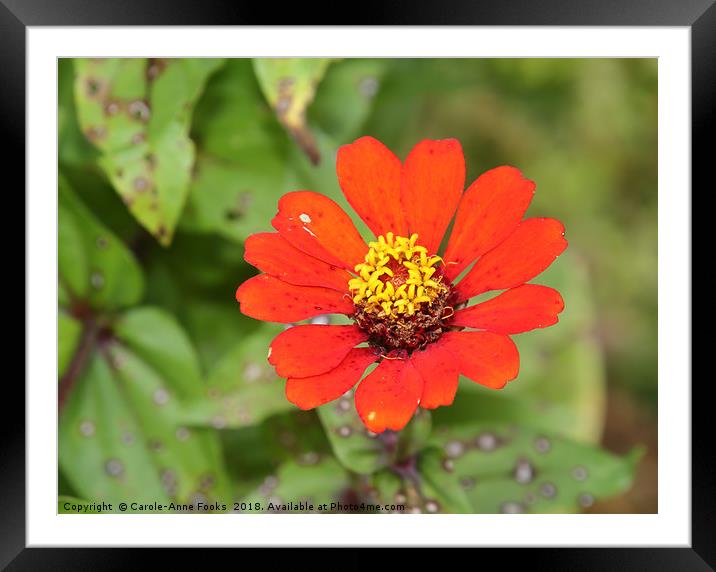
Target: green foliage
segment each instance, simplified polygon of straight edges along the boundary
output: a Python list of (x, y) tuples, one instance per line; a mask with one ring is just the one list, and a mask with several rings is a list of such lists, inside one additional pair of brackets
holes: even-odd
[(419, 461), (419, 471), (425, 478), (427, 490), (425, 494), (430, 495), (449, 512), (464, 512), (467, 501), (475, 513), (511, 512), (576, 512), (579, 508), (589, 508), (596, 500), (609, 497), (625, 491), (631, 484), (635, 467), (643, 452), (636, 450), (626, 457), (618, 457), (601, 449), (544, 433), (508, 425), (494, 425), (476, 423), (452, 427), (448, 425), (438, 427), (431, 442), (441, 448), (427, 452)]
[(315, 165), (320, 161), (320, 154), (313, 136), (308, 129), (305, 112), (315, 96), (316, 89), (330, 63), (329, 59), (312, 58), (308, 59), (292, 58), (277, 58), (273, 59), (253, 59), (254, 69), (263, 93), (282, 124)]
[[(607, 386), (626, 388), (655, 404), (656, 300), (656, 64), (648, 60), (481, 60), (289, 59), (61, 59), (58, 64), (59, 217), (58, 338), (60, 513), (64, 502), (219, 502), (249, 513), (290, 502), (404, 505), (407, 512), (575, 512), (626, 491), (633, 482), (641, 451), (619, 457), (601, 448), (606, 418)], [(243, 260), (243, 242), (252, 233), (269, 231), (280, 195), (305, 188), (330, 196), (347, 210), (365, 237), (368, 229), (349, 207), (337, 184), (334, 158), (339, 147), (365, 134), (377, 137), (402, 157), (422, 138), (457, 137), (465, 150), (469, 182), (494, 165), (514, 164), (538, 184), (529, 216), (554, 216), (564, 221), (571, 248), (535, 282), (558, 288), (567, 303), (558, 326), (514, 336), (521, 355), (520, 376), (499, 392), (462, 380), (453, 406), (418, 413), (401, 433), (368, 433), (355, 411), (352, 392), (311, 412), (300, 411), (285, 399), (284, 383), (265, 360), (269, 343), (282, 328), (243, 317), (234, 298), (236, 287), (256, 271)]]
[(291, 463), (303, 466), (313, 465), (320, 461), (331, 457), (330, 446), (314, 412), (299, 411), (294, 408), (288, 412), (269, 417), (259, 424), (251, 425), (236, 429), (223, 430), (221, 434), (228, 470), (234, 482), (236, 497), (241, 498), (251, 493), (258, 488), (268, 475), (274, 475), (282, 464)]
[(278, 377), (263, 355), (272, 339), (281, 331), (280, 327), (270, 324), (240, 338), (208, 375), (205, 394), (199, 399), (192, 402), (185, 412), (186, 423), (223, 428), (237, 428), (258, 423), (274, 414), (293, 408), (283, 395), (284, 380)]
[(315, 104), (308, 109), (311, 120), (334, 140), (340, 142), (348, 142), (360, 136), (360, 130), (373, 108), (373, 100), (379, 90), (383, 76), (388, 66), (387, 60), (348, 59), (332, 64), (327, 70), (316, 96)]
[(302, 512), (317, 512), (317, 505), (330, 504), (339, 500), (341, 496), (348, 488), (350, 484), (349, 474), (335, 460), (328, 458), (324, 460), (317, 459), (313, 464), (306, 464), (302, 465), (295, 462), (287, 462), (280, 466), (276, 475), (268, 475), (257, 489), (242, 499), (241, 503), (247, 506), (240, 512), (255, 512), (256, 503), (262, 508), (261, 512), (281, 512), (280, 506), (286, 503), (302, 503), (315, 506), (313, 511), (306, 510)]
[(196, 111), (197, 120), (193, 130), (200, 147), (188, 205), (181, 224), (184, 229), (200, 232), (216, 232), (231, 239), (242, 241), (250, 234), (270, 229), (270, 221), (275, 213), (276, 198), (284, 188), (288, 170), (286, 165), (288, 141), (262, 95), (249, 60), (237, 59), (228, 61), (225, 68), (212, 79)]
[(359, 474), (369, 474), (388, 465), (391, 459), (391, 451), (383, 445), (379, 436), (368, 431), (361, 421), (355, 409), (351, 393), (331, 403), (318, 408), (318, 414), (336, 456), (345, 467)]
[(457, 422), (453, 425), (437, 426), (428, 446), (417, 455), (414, 465), (393, 473), (384, 470), (373, 476), (373, 489), (382, 503), (405, 504), (407, 512), (482, 513), (567, 513), (590, 507), (597, 501), (623, 492), (631, 486), (634, 470), (644, 451), (636, 449), (627, 457), (618, 457), (596, 447), (513, 425)]
[(136, 219), (164, 245), (170, 243), (188, 193), (194, 159), (194, 146), (188, 135), (192, 109), (207, 79), (223, 62), (215, 59), (189, 59), (167, 60), (121, 59), (83, 60), (75, 60), (75, 98), (79, 123), (86, 136), (102, 153), (98, 163)]
[(58, 193), (58, 240), (61, 247), (58, 251), (59, 280), (68, 299), (82, 301), (94, 308), (113, 309), (129, 306), (138, 302), (141, 297), (144, 286), (142, 272), (134, 257), (124, 244), (96, 219), (75, 196), (65, 180), (60, 178)]
[(61, 308), (58, 313), (58, 379), (62, 376), (76, 351), (80, 338), (82, 330), (81, 323)]
[(183, 407), (203, 397), (203, 386), (197, 359), (189, 341), (173, 319), (160, 310), (149, 308), (137, 308), (123, 315), (112, 327), (113, 338), (98, 332), (95, 348), (62, 412), (60, 424), (60, 465), (73, 488), (87, 498), (111, 502), (134, 500), (148, 503), (169, 501), (190, 502), (197, 499), (226, 500), (231, 499), (216, 436), (209, 431), (187, 427), (182, 421)]

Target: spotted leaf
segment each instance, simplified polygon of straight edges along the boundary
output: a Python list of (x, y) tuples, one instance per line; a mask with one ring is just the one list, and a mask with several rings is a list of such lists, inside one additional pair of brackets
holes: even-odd
[(58, 313), (58, 378), (62, 376), (69, 364), (74, 354), (81, 337), (82, 329), (82, 323), (61, 308)]
[(242, 427), (255, 424), (274, 414), (289, 410), (294, 410), (294, 406), (286, 400), (284, 388), (285, 380), (278, 377), (266, 358), (266, 353), (272, 339), (283, 330), (280, 326), (267, 324), (256, 330), (245, 334), (236, 344), (219, 362), (209, 374), (203, 394), (185, 409), (183, 416), (187, 424), (209, 426), (220, 429)]
[[(595, 501), (623, 493), (631, 486), (641, 451), (637, 449), (625, 457), (620, 457), (594, 446), (577, 442), (543, 432), (510, 425), (474, 423), (462, 425), (445, 425), (437, 428), (430, 442), (435, 448), (423, 453), (421, 460), (421, 473), (431, 486), (437, 502), (445, 507), (445, 512), (465, 512), (464, 498), (468, 499), (473, 511), (478, 513), (573, 512), (590, 507)], [(459, 484), (463, 492), (459, 493), (455, 484)]]
[(255, 73), (264, 95), (281, 123), (315, 165), (319, 162), (320, 156), (316, 142), (307, 125), (306, 112), (315, 95), (317, 85), (321, 80), (331, 60), (318, 58), (258, 58), (253, 60)]
[[(346, 500), (341, 497), (347, 491), (350, 485), (349, 473), (332, 457), (318, 458), (313, 462), (301, 464), (293, 461), (288, 461), (282, 464), (275, 473), (267, 476), (256, 489), (241, 500), (240, 505), (245, 508), (240, 511), (245, 513), (256, 512), (257, 504), (260, 512), (318, 512), (318, 506), (325, 504), (329, 508), (321, 513), (339, 512), (335, 506), (331, 509), (331, 505)], [(292, 509), (286, 503), (303, 503), (304, 508)], [(309, 509), (312, 504), (313, 510)]]
[(116, 236), (97, 220), (94, 216), (75, 195), (65, 180), (60, 177), (58, 192), (58, 269), (65, 305), (74, 303), (85, 304), (98, 309), (116, 309), (137, 303), (144, 291), (144, 281), (140, 267), (132, 254)]
[[(322, 406), (317, 409), (318, 415), (337, 458), (344, 466), (352, 471), (363, 474), (371, 473), (387, 465), (393, 456), (397, 445), (397, 436), (392, 433), (383, 437), (368, 431), (356, 412), (353, 395), (355, 391), (351, 390), (342, 397), (335, 401)], [(385, 439), (393, 439), (394, 443), (386, 445)]]
[(189, 136), (191, 113), (207, 79), (224, 61), (219, 59), (148, 60), (144, 59), (76, 59), (75, 98), (79, 123), (84, 134), (102, 153), (98, 163), (136, 219), (164, 245), (169, 244), (187, 196), (194, 159), (194, 146)]
[(202, 381), (196, 356), (188, 340), (175, 321), (161, 311), (150, 308), (138, 308), (119, 318), (110, 331), (97, 331), (92, 352), (77, 379), (60, 416), (59, 456), (61, 468), (73, 490), (84, 498), (100, 501), (117, 502), (129, 499), (148, 502), (173, 500), (185, 503), (216, 500), (227, 501), (231, 498), (217, 436), (209, 431), (187, 426), (180, 417), (185, 404), (201, 396)]

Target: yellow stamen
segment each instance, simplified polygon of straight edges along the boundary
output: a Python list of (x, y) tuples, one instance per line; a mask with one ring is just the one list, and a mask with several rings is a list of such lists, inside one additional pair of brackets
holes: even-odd
[(408, 238), (388, 232), (369, 243), (369, 249), (363, 262), (354, 267), (358, 276), (349, 280), (348, 285), (355, 303), (364, 305), (366, 311), (394, 318), (404, 315), (411, 316), (422, 309), (423, 305), (430, 306), (436, 298), (448, 289), (442, 282), (442, 275), (433, 280), (438, 264), (443, 260), (438, 256), (428, 256), (427, 249), (417, 243), (419, 236), (415, 233)]

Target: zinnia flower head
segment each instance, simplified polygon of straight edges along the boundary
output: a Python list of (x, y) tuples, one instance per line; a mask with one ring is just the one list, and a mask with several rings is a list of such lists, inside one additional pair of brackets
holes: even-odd
[[(560, 293), (549, 287), (525, 283), (545, 270), (566, 247), (563, 224), (552, 218), (522, 218), (534, 194), (535, 184), (513, 167), (501, 166), (484, 173), (464, 191), (465, 163), (460, 143), (453, 139), (420, 141), (403, 163), (377, 139), (364, 137), (338, 150), (337, 176), (345, 197), (376, 237), (366, 244), (347, 214), (332, 199), (311, 191), (290, 192), (281, 198), (272, 224), (277, 232), (253, 234), (245, 243), (245, 259), (263, 272), (243, 283), (235, 293), (244, 314), (257, 319), (288, 324), (327, 314), (344, 314), (354, 320), (352, 325), (296, 325), (276, 336), (269, 349), (269, 361), (286, 381), (286, 398), (302, 409), (311, 409), (338, 398), (358, 384), (355, 394), (356, 411), (368, 429), (376, 433), (404, 428), (419, 406), (428, 409), (453, 403), (460, 374), (489, 388), (499, 389), (518, 376), (519, 354), (509, 335), (555, 324), (564, 306)], [(469, 306), (469, 299), (490, 291), (504, 291), (491, 299)], [(444, 253), (438, 255), (440, 245), (454, 215), (454, 223)], [(367, 368), (377, 362), (377, 367), (361, 380)]]

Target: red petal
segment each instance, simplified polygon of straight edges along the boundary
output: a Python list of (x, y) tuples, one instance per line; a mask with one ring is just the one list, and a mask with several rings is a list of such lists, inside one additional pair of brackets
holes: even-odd
[(358, 386), (355, 395), (355, 403), (358, 414), (367, 428), (374, 433), (380, 433), (388, 429), (399, 431), (409, 422), (419, 403), (423, 388), (423, 381), (420, 375), (408, 360), (396, 359), (384, 359)]
[(278, 375), (282, 377), (307, 377), (325, 373), (340, 364), (352, 348), (361, 343), (366, 341), (368, 336), (360, 329), (352, 325), (300, 325), (288, 329), (277, 336), (271, 343), (268, 360), (275, 368)]
[(467, 274), (457, 285), (455, 289), (458, 295), (458, 301), (465, 300), (487, 291), (513, 288), (531, 279), (546, 269), (567, 246), (567, 242), (564, 238), (564, 226), (558, 220), (547, 218), (531, 218), (524, 221), (499, 245), (481, 257)]
[(402, 171), (401, 197), (408, 224), (410, 234), (415, 233), (419, 235), (418, 243), (427, 248), (430, 254), (436, 253), (443, 237), (462, 195), (465, 179), (465, 163), (460, 143), (454, 139), (444, 140), (425, 140), (417, 144), (407, 157)]
[(459, 368), (453, 355), (445, 347), (442, 339), (427, 346), (425, 350), (414, 352), (411, 357), (411, 362), (424, 381), (424, 386), (420, 402), (420, 406), (427, 409), (433, 409), (440, 406), (449, 405), (453, 402), (458, 387), (459, 375)]
[(537, 328), (542, 328), (550, 326), (558, 322), (558, 315), (564, 308), (564, 302), (558, 291), (545, 286), (529, 284), (525, 284), (516, 288), (509, 290), (490, 300), (456, 312), (451, 321), (450, 325), (474, 328), (505, 334), (514, 334), (528, 331)]
[(257, 233), (246, 238), (244, 259), (251, 264), (264, 272), (291, 284), (302, 286), (312, 286), (329, 288), (342, 292), (348, 292), (348, 282), (351, 278), (350, 274), (341, 269), (308, 255), (292, 246), (278, 233)]
[(503, 388), (507, 382), (517, 377), (519, 370), (519, 354), (515, 345), (509, 337), (489, 332), (446, 332), (443, 337), (446, 349), (455, 356), (461, 373), (473, 381), (485, 386), (495, 389)]
[(444, 257), (447, 276), (453, 281), (471, 262), (497, 245), (509, 235), (520, 222), (534, 194), (535, 183), (523, 177), (518, 169), (508, 166), (502, 166), (485, 172), (469, 187), (462, 197), (456, 216), (452, 232)]
[(348, 295), (332, 289), (292, 285), (272, 276), (265, 274), (261, 274), (244, 282), (236, 291), (236, 299), (240, 302), (242, 313), (253, 318), (261, 320), (284, 323), (292, 323), (319, 315), (338, 313), (350, 315), (354, 312), (354, 304)]
[(366, 368), (378, 359), (373, 348), (361, 347), (352, 349), (341, 363), (335, 368), (325, 373), (310, 377), (296, 378), (288, 378), (286, 385), (286, 396), (290, 402), (305, 410), (314, 408), (334, 400), (338, 398), (355, 385), (360, 379)]
[(334, 201), (323, 195), (309, 191), (297, 191), (286, 194), (279, 200), (278, 213), (272, 220), (273, 227), (289, 242), (295, 247), (308, 254), (335, 266), (345, 268), (352, 271), (355, 265), (363, 261), (367, 250), (367, 246), (356, 229), (349, 217)]
[(376, 236), (390, 232), (403, 236), (407, 234), (407, 226), (405, 222), (400, 199), (401, 171), (402, 165), (399, 159), (382, 143), (371, 137), (363, 137), (350, 144), (339, 148), (336, 167), (339, 183), (347, 200)]

